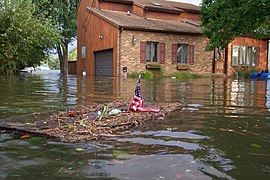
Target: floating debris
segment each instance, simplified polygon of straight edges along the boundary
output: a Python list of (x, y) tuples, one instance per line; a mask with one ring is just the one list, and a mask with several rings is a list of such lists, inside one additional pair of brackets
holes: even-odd
[(123, 131), (127, 130), (131, 128), (142, 124), (147, 121), (152, 120), (162, 120), (167, 115), (177, 110), (180, 110), (182, 106), (180, 103), (167, 103), (155, 104), (160, 108), (160, 112), (152, 113), (154, 112), (135, 112), (127, 111), (129, 105), (130, 104), (116, 101), (106, 104), (94, 104), (90, 106), (81, 106), (68, 110), (64, 112), (59, 112), (53, 115), (48, 117), (46, 120), (38, 121), (34, 123), (26, 123), (0, 122), (0, 129), (4, 129), (9, 130), (49, 137), (58, 139), (62, 141), (71, 142), (83, 142), (97, 139), (108, 136), (111, 136)]

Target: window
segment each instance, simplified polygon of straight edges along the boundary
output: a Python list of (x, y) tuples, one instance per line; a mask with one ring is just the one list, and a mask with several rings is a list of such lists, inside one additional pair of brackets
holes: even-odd
[(232, 46), (232, 65), (235, 66), (256, 66), (256, 47), (244, 46)]
[(158, 43), (156, 42), (147, 42), (146, 51), (146, 62), (157, 62), (158, 60)]
[(188, 44), (172, 44), (172, 64), (188, 64), (193, 65), (194, 63), (194, 45)]
[(232, 52), (233, 50), (232, 55), (232, 65), (234, 66), (238, 66), (239, 52), (239, 46), (233, 46), (233, 48)]
[(256, 66), (256, 59), (257, 55), (255, 54), (257, 54), (257, 50), (256, 47), (252, 47), (251, 59), (251, 63), (253, 63), (250, 65), (255, 66)]
[(81, 52), (81, 58), (85, 58), (86, 56), (86, 46), (84, 45), (82, 45)]
[(247, 65), (250, 66), (251, 64), (252, 51), (252, 47), (247, 47)]
[(239, 53), (240, 59), (239, 57), (240, 63), (240, 65), (245, 65), (246, 61), (246, 53), (245, 55), (246, 50), (245, 52), (246, 47), (244, 46), (240, 46), (240, 52), (239, 50), (240, 55)]
[(177, 49), (177, 63), (186, 64), (188, 63), (188, 45), (186, 44), (178, 44)]

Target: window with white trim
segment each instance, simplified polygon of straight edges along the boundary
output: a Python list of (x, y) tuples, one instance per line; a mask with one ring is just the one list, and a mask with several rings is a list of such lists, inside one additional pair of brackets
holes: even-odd
[(146, 62), (158, 62), (158, 43), (156, 42), (147, 42), (146, 49)]
[(84, 45), (82, 45), (81, 50), (81, 58), (85, 58), (86, 56), (86, 46)]
[(187, 64), (188, 62), (188, 44), (178, 44), (177, 47), (177, 63), (183, 64)]
[(248, 46), (241, 46), (233, 45), (232, 48), (232, 65), (235, 66), (256, 66), (257, 62), (256, 57), (256, 47)]

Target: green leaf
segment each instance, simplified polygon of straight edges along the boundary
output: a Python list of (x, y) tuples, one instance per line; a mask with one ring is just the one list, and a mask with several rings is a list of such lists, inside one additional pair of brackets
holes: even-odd
[(253, 143), (249, 145), (252, 147), (257, 148), (261, 148), (261, 145)]

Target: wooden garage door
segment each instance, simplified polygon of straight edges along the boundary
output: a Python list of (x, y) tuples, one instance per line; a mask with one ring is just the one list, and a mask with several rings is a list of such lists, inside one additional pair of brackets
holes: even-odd
[(95, 75), (98, 76), (113, 76), (113, 50), (111, 49), (109, 50), (107, 50), (95, 52)]

